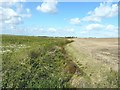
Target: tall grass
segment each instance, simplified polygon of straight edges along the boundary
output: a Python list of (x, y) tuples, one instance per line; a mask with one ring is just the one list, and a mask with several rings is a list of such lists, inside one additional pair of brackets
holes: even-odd
[(6, 52), (2, 54), (2, 74), (3, 72), (2, 81), (2, 87), (5, 88), (60, 88), (64, 86), (64, 87), (68, 87), (70, 86), (66, 83), (61, 83), (64, 76), (62, 73), (63, 70), (65, 65), (69, 60), (69, 59), (66, 55), (64, 48), (64, 45), (71, 42), (64, 38), (55, 38), (41, 37), (23, 36), (17, 36), (3, 35), (2, 38), (2, 42), (3, 46), (18, 45), (23, 45), (30, 46), (27, 48), (22, 48), (18, 50), (9, 48), (9, 50), (12, 50), (12, 52)]

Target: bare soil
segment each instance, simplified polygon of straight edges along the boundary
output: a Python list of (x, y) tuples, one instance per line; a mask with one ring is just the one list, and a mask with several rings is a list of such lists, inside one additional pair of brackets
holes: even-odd
[(88, 88), (98, 87), (101, 88), (114, 88), (119, 86), (117, 86), (118, 74), (118, 39), (116, 38), (100, 38), (102, 39), (94, 38), (75, 38), (73, 43), (67, 45), (66, 48), (66, 49), (70, 56), (72, 56), (73, 60), (74, 63), (78, 66), (80, 70), (76, 72), (73, 76), (70, 81), (69, 81), (72, 87), (80, 88), (84, 87), (85, 88), (89, 87)]

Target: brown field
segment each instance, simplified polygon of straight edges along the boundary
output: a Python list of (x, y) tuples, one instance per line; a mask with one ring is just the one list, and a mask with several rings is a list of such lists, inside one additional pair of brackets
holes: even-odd
[(116, 38), (100, 38), (102, 39), (94, 38), (77, 38), (72, 40), (74, 40), (74, 42), (72, 43), (67, 45), (66, 48), (66, 49), (73, 58), (73, 60), (79, 68), (78, 72), (77, 70), (76, 72), (69, 82), (70, 82), (73, 87), (81, 88), (82, 86), (83, 88), (90, 87), (106, 87), (110, 88), (114, 87), (118, 87), (117, 83), (118, 77), (117, 75), (118, 71), (118, 39)]

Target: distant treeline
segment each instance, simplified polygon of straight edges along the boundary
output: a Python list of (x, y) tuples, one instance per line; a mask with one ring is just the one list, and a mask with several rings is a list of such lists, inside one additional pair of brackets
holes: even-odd
[[(77, 38), (77, 37), (73, 37), (72, 35), (71, 37), (53, 37), (53, 38)], [(43, 37), (44, 39), (45, 37), (47, 38), (51, 36), (38, 36), (38, 37)], [(52, 37), (52, 36), (51, 37)]]

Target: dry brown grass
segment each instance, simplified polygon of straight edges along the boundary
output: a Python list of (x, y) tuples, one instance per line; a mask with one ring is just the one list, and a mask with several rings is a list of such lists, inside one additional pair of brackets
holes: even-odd
[[(66, 46), (66, 50), (68, 51), (71, 56), (73, 56), (75, 64), (77, 64), (81, 69), (81, 66), (84, 67), (82, 69), (85, 74), (83, 75), (85, 76), (78, 75), (80, 76), (73, 76), (72, 80), (70, 81), (73, 87), (79, 87), (77, 88), (86, 87), (84, 88), (89, 87), (109, 87), (107, 88), (113, 87), (117, 87), (117, 82), (118, 64), (118, 39), (116, 38), (82, 38), (75, 38), (73, 43), (70, 44)], [(82, 65), (80, 66), (79, 66), (80, 63)], [(83, 84), (80, 84), (81, 83)]]

